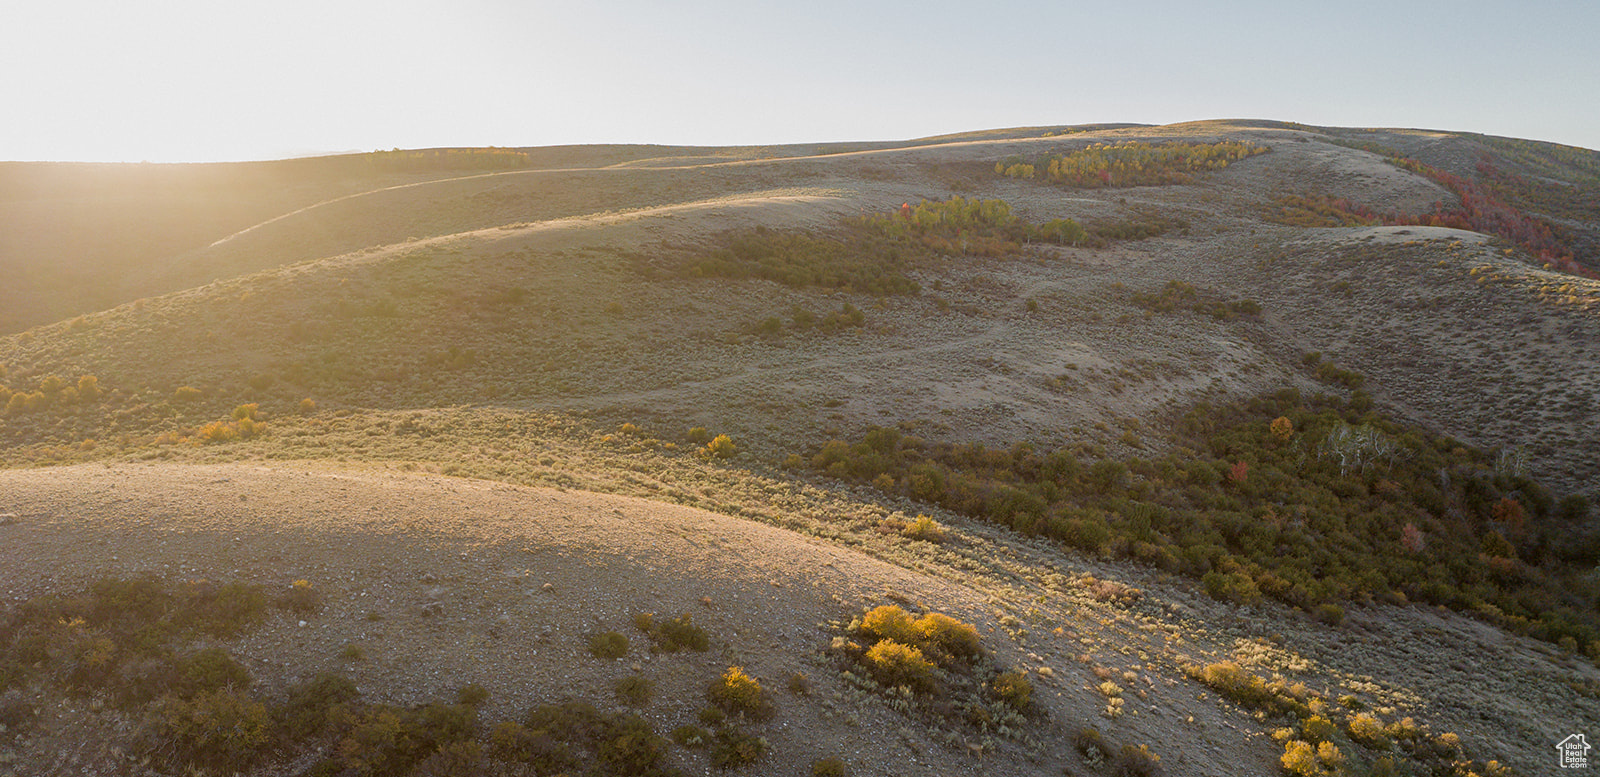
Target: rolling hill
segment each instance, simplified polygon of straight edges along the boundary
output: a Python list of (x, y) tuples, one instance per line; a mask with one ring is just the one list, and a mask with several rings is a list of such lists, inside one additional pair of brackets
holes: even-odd
[[(740, 148), (617, 146), (391, 152), (243, 165), (0, 165), (0, 261), (14, 280), (0, 298), (0, 508), (7, 537), (4, 703), (12, 761), (23, 772), (176, 773), (222, 743), (171, 721), (184, 704), (268, 704), (259, 743), (227, 742), (237, 767), (263, 773), (545, 774), (562, 768), (525, 754), (560, 745), (585, 768), (611, 769), (610, 750), (528, 710), (572, 698), (668, 731), (699, 724), (713, 747), (661, 743), (659, 767), (699, 773), (757, 751), (750, 773), (807, 774), (814, 759), (841, 758), (853, 774), (1267, 773), (1458, 774), (1538, 773), (1555, 741), (1600, 719), (1600, 535), (1595, 522), (1600, 329), (1598, 154), (1593, 151), (1460, 133), (1217, 121), (998, 130), (896, 143)], [(99, 589), (139, 576), (318, 590), (318, 608), (252, 610), (248, 629), (198, 638), (174, 625), (162, 650), (129, 647)], [(253, 690), (172, 686), (130, 702), (140, 670), (220, 644), (248, 667)], [(899, 637), (935, 664), (924, 676), (864, 615), (886, 605), (972, 624), (984, 647), (970, 656), (930, 637)], [(344, 673), (368, 700), (306, 734), (293, 720), (295, 693), (318, 672)], [(732, 724), (710, 722), (705, 685), (738, 665), (775, 692), (774, 713), (730, 709)], [(712, 635), (706, 654), (651, 651), (633, 616), (690, 614)], [(426, 741), (403, 721), (439, 719), (458, 686), (483, 685), (468, 736)], [(620, 662), (591, 657), (586, 639), (615, 630), (634, 642)], [(610, 685), (636, 675), (655, 683), (653, 701), (619, 701)], [(386, 713), (412, 745), (372, 745)], [(494, 726), (522, 715), (538, 746)], [(55, 626), (27, 615), (66, 607)], [(25, 653), (41, 633), (61, 646)]]

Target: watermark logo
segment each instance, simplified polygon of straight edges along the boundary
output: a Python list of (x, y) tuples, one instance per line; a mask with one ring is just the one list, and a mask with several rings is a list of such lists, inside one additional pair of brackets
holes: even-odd
[(1568, 769), (1587, 769), (1589, 764), (1588, 753), (1591, 747), (1586, 741), (1582, 733), (1570, 735), (1555, 745), (1558, 752), (1558, 763), (1561, 768)]

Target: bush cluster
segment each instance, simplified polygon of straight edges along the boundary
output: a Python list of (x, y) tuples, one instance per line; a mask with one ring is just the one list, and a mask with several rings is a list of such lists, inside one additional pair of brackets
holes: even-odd
[(1138, 292), (1131, 295), (1130, 301), (1135, 305), (1156, 312), (1168, 313), (1183, 310), (1209, 315), (1219, 320), (1230, 321), (1239, 318), (1258, 319), (1261, 313), (1260, 305), (1252, 300), (1226, 300), (1210, 290), (1204, 290), (1179, 280), (1170, 280), (1157, 293)]
[(1239, 141), (1223, 141), (1215, 143), (1166, 143), (1156, 144), (1133, 141), (1113, 144), (1095, 144), (1067, 154), (1055, 155), (1030, 163), (1017, 160), (1005, 160), (996, 164), (995, 173), (1009, 177), (1030, 179), (1039, 178), (1054, 184), (1082, 188), (1125, 187), (1175, 184), (1189, 182), (1195, 173), (1225, 169), (1232, 163), (1271, 150), (1267, 147)]
[[(40, 380), (34, 389), (30, 391), (24, 388), (11, 388), (0, 382), (0, 414), (11, 416), (45, 412), (53, 408), (59, 409), (95, 404), (101, 400), (103, 393), (97, 377), (90, 375), (83, 375), (73, 384), (56, 375), (48, 375)], [(5, 377), (5, 373), (0, 373), (0, 377)]]
[(651, 652), (674, 653), (684, 650), (703, 652), (709, 649), (709, 637), (703, 629), (693, 623), (692, 618), (688, 613), (684, 613), (674, 620), (657, 621), (651, 613), (641, 613), (635, 616), (635, 626), (647, 635), (652, 644)]
[(984, 653), (976, 627), (942, 613), (930, 612), (916, 617), (897, 605), (884, 605), (867, 610), (834, 641), (832, 652), (846, 663), (845, 679), (868, 691), (884, 695), (895, 709), (924, 716), (936, 725), (949, 725), (960, 720), (987, 733), (992, 732), (1007, 736), (1025, 736), (1026, 715), (1033, 713), (1031, 683), (1021, 671), (1008, 671), (994, 665)]
[(1343, 620), (1345, 602), (1420, 600), (1472, 613), (1519, 633), (1600, 655), (1600, 585), (1584, 572), (1600, 562), (1600, 542), (1556, 541), (1550, 519), (1589, 511), (1580, 496), (1558, 500), (1534, 479), (1500, 468), (1485, 454), (1422, 429), (1398, 425), (1372, 412), (1365, 396), (1357, 391), (1348, 403), (1325, 395), (1306, 399), (1292, 389), (1228, 407), (1197, 406), (1175, 425), (1180, 449), (1157, 460), (1083, 459), (1081, 448), (1041, 453), (1024, 443), (1007, 449), (924, 441), (893, 428), (871, 428), (857, 442), (829, 441), (808, 458), (810, 466), (832, 476), (864, 483), (1034, 535), (1048, 536), (1086, 552), (1124, 557), (1198, 578), (1213, 597), (1246, 604), (1268, 597), (1294, 605), (1333, 625)]
[(1272, 736), (1285, 747), (1280, 762), (1286, 773), (1300, 777), (1329, 777), (1340, 774), (1402, 774), (1390, 753), (1398, 745), (1401, 757), (1409, 760), (1417, 773), (1446, 775), (1505, 774), (1495, 761), (1479, 764), (1464, 758), (1459, 738), (1450, 733), (1433, 738), (1427, 728), (1408, 718), (1386, 725), (1375, 715), (1357, 710), (1364, 706), (1354, 697), (1342, 697), (1337, 708), (1300, 683), (1291, 683), (1277, 675), (1268, 681), (1232, 661), (1204, 665), (1188, 665), (1183, 668), (1189, 676), (1215, 690), (1219, 695), (1261, 715), (1287, 720), (1292, 726), (1277, 729)]

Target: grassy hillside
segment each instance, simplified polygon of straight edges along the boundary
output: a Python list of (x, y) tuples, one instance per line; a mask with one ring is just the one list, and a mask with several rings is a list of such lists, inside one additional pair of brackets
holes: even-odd
[[(1153, 663), (1107, 671), (1082, 688), (1023, 673), (1054, 690), (1041, 725), (1020, 706), (985, 707), (1020, 693), (1003, 662), (979, 671), (936, 641), (893, 640), (840, 614), (826, 675), (923, 726), (964, 709), (970, 726), (932, 735), (954, 754), (1003, 730), (1005, 756), (1140, 773), (1120, 742), (1153, 744), (1182, 724), (1120, 721), (1126, 673), (1242, 704), (1258, 772), (1327, 773), (1331, 743), (1351, 773), (1492, 774), (1491, 759), (1532, 771), (1547, 743), (1458, 715), (1468, 703), (1432, 681), (1409, 687), (1398, 665), (1371, 671), (1393, 694), (1363, 696), (1355, 675), (1315, 674), (1327, 691), (1238, 674), (1228, 641), (1292, 632), (1302, 654), (1369, 631), (1413, 635), (1429, 617), (1491, 634), (1557, 667), (1530, 686), (1582, 707), (1600, 652), (1594, 425), (1600, 421), (1600, 282), (1587, 276), (1594, 219), (1581, 203), (1595, 165), (1588, 151), (1450, 133), (1320, 128), (1269, 122), (1205, 122), (1169, 127), (1100, 126), (983, 132), (897, 144), (733, 149), (626, 147), (399, 152), (243, 166), (12, 169), (3, 204), (31, 247), (77, 257), (45, 280), (80, 295), (33, 291), (0, 344), (0, 460), (15, 468), (86, 463), (359, 467), (628, 494), (773, 523), (995, 597), (999, 610), (963, 614), (1008, 635), (1004, 655), (1072, 661), (1078, 620), (1133, 606), (1159, 631), (1183, 601), (1231, 624), (1203, 650), (1167, 644)], [(1007, 624), (1069, 588), (1096, 602), (1096, 615), (1057, 608), (1045, 628)], [(1467, 752), (1399, 724), (1409, 715), (1461, 730)], [(1088, 700), (1116, 748), (1062, 723)], [(1084, 738), (1073, 755), (1039, 748), (1045, 732)], [(1472, 656), (1456, 659), (1508, 689), (1502, 669)], [(50, 226), (74, 217), (106, 225), (91, 237)], [(1495, 710), (1549, 701), (1497, 690)], [(93, 292), (93, 311), (62, 307)], [(1107, 628), (1124, 648), (1132, 623)], [(119, 212), (130, 191), (155, 193)]]

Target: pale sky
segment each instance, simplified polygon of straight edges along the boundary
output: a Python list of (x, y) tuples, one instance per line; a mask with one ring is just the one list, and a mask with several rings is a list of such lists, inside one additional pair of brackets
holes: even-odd
[(1166, 123), (1213, 118), (1266, 118), (1321, 125), (1412, 127), (1480, 132), (1600, 148), (1600, 1), (1393, 0), (1236, 2), (979, 0), (910, 2), (633, 0), (555, 3), (538, 0), (286, 0), (232, 3), (225, 0), (0, 0), (0, 160), (149, 161), (245, 160), (399, 147), (645, 143), (708, 145), (904, 139), (987, 128), (1102, 122)]

